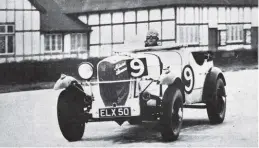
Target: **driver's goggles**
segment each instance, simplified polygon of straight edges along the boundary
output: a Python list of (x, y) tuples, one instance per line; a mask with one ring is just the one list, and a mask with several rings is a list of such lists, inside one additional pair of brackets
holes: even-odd
[(157, 39), (157, 36), (147, 36), (146, 39)]

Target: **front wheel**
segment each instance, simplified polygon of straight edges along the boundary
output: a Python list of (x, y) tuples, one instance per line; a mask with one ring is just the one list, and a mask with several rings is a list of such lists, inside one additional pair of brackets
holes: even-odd
[(225, 86), (222, 79), (218, 79), (216, 85), (216, 89), (214, 91), (213, 97), (207, 101), (206, 106), (207, 104), (207, 112), (209, 119), (212, 124), (218, 124), (223, 122), (225, 117), (226, 109), (226, 101), (225, 90)]
[(170, 86), (166, 91), (163, 98), (162, 105), (162, 113), (163, 113), (161, 117), (161, 134), (164, 141), (173, 141), (177, 139), (178, 139), (182, 125), (183, 121), (183, 97), (182, 93), (179, 88), (178, 88), (174, 86)]
[(83, 120), (82, 116), (84, 112), (83, 104), (84, 104), (82, 96), (75, 88), (73, 88), (62, 91), (58, 99), (57, 108), (57, 113), (59, 126), (63, 136), (69, 141), (77, 141), (81, 139), (84, 133), (85, 127), (85, 123)]

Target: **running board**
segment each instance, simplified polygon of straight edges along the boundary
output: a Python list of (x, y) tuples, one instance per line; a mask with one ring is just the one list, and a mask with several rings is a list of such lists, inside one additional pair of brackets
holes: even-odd
[(192, 104), (190, 105), (184, 105), (184, 108), (189, 108), (202, 109), (206, 109), (206, 104)]

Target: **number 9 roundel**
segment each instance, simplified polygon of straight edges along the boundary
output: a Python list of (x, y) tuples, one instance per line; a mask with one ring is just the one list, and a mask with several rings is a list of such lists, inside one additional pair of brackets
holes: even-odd
[(184, 84), (185, 88), (185, 92), (188, 94), (190, 94), (192, 91), (194, 87), (194, 85), (195, 79), (193, 70), (191, 66), (190, 65), (186, 65), (183, 69), (182, 74), (182, 81)]
[(148, 75), (147, 66), (146, 58), (141, 58), (139, 59), (135, 58), (131, 60), (128, 60), (127, 63), (127, 68), (130, 75), (131, 76), (134, 78), (137, 78)]

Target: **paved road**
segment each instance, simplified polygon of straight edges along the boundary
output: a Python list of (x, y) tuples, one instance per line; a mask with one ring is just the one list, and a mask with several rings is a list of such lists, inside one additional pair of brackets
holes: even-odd
[(162, 142), (155, 123), (144, 123), (144, 125), (134, 126), (125, 123), (120, 127), (114, 122), (92, 123), (87, 124), (85, 132), (82, 141), (69, 143), (62, 136), (59, 129), (56, 116), (56, 103), (59, 92), (51, 90), (47, 90), (24, 92), (4, 94), (0, 94), (0, 146), (122, 146), (126, 147), (131, 146), (150, 146), (155, 147), (190, 146), (194, 146), (198, 147), (203, 146), (241, 146), (246, 147), (257, 146), (258, 133), (257, 124), (258, 115), (257, 90), (257, 70), (245, 70), (247, 71), (231, 72), (225, 73), (228, 85), (227, 90), (228, 94), (227, 111), (225, 122), (219, 125), (210, 125), (207, 117), (206, 110), (202, 110), (184, 109), (184, 124), (178, 141), (166, 143)]

